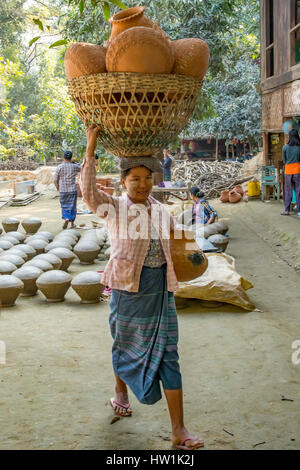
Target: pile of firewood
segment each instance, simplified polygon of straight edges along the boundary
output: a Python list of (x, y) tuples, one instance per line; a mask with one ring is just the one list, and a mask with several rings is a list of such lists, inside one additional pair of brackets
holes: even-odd
[(240, 184), (253, 178), (253, 175), (244, 177), (243, 172), (243, 164), (236, 162), (218, 162), (190, 161), (174, 161), (172, 169), (172, 181), (182, 181), (186, 184), (191, 181), (192, 186), (197, 186), (204, 192), (206, 197), (211, 198), (219, 197), (222, 191), (226, 189), (231, 189)]
[(17, 158), (19, 159), (10, 159), (9, 161), (0, 163), (0, 171), (19, 170), (35, 170), (39, 165), (36, 163), (32, 161), (25, 159)]

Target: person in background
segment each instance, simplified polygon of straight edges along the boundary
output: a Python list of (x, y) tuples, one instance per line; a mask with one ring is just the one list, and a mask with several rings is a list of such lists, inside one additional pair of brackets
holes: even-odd
[(169, 154), (169, 153), (168, 149), (164, 149), (163, 152), (164, 159), (163, 166), (163, 175), (164, 181), (171, 181), (171, 169), (173, 161), (173, 160)]
[(190, 193), (193, 201), (194, 201), (193, 214), (193, 223), (197, 224), (197, 223), (205, 225), (209, 225), (213, 223), (217, 217), (217, 214), (204, 198), (204, 194), (199, 188), (195, 186), (190, 189)]
[(59, 199), (62, 211), (62, 218), (64, 221), (62, 229), (66, 229), (70, 221), (72, 228), (76, 227), (74, 223), (77, 212), (77, 195), (76, 176), (81, 170), (81, 165), (72, 161), (73, 154), (69, 150), (64, 152), (64, 162), (57, 167), (54, 177), (54, 183), (59, 193)]
[(289, 139), (288, 144), (284, 145), (282, 155), (284, 167), (285, 193), (285, 209), (280, 215), (289, 215), (292, 200), (293, 196), (293, 190), (295, 191), (298, 217), (300, 220), (300, 140), (298, 132), (296, 129), (292, 129), (289, 133)]

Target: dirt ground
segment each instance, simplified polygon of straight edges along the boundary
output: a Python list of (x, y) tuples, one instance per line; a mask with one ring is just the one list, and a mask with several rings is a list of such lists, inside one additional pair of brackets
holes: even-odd
[[(289, 218), (279, 216), (283, 204), (275, 202), (262, 204), (259, 200), (235, 205), (214, 203), (221, 217), (227, 218), (230, 228), (230, 242), (227, 252), (235, 257), (238, 272), (255, 285), (248, 293), (258, 310), (250, 313), (227, 304), (212, 308), (200, 301), (189, 300), (187, 308), (178, 311), (180, 334), (179, 352), (184, 387), (185, 421), (190, 431), (205, 437), (205, 449), (300, 449), (300, 366), (292, 363), (292, 342), (300, 339), (300, 304), (299, 275), (295, 269), (300, 260), (300, 221), (293, 216)], [(70, 289), (63, 304), (47, 304), (41, 294), (32, 298), (20, 298), (15, 307), (2, 310), (0, 320), (0, 340), (6, 343), (6, 365), (0, 365), (0, 449), (156, 449), (171, 449), (169, 420), (165, 398), (153, 406), (142, 405), (130, 394), (134, 415), (130, 418), (123, 418), (111, 424), (113, 416), (108, 400), (113, 394), (113, 377), (111, 363), (111, 338), (108, 325), (109, 307), (107, 302), (82, 307), (75, 292)], [(4, 207), (0, 211), (0, 221), (7, 216), (39, 216), (43, 222), (42, 228), (57, 233), (60, 229), (60, 215), (58, 199), (49, 200), (44, 197), (23, 208)], [(84, 269), (77, 260), (71, 265), (70, 272), (73, 276)], [(78, 216), (78, 223), (95, 220), (95, 216)], [(98, 262), (91, 269), (103, 269), (104, 263)]]

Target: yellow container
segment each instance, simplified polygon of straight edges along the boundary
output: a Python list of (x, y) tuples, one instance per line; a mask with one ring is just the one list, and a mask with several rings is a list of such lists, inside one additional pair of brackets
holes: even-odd
[(260, 182), (256, 181), (250, 181), (252, 182), (248, 182), (248, 196), (251, 197), (260, 196)]

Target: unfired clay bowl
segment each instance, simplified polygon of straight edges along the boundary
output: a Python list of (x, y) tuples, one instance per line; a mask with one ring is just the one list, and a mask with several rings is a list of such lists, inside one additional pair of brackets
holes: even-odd
[(226, 249), (229, 242), (229, 238), (224, 236), (225, 235), (218, 234), (216, 234), (209, 237), (208, 236), (208, 241), (213, 244), (216, 248), (220, 248), (224, 253)]
[(2, 307), (7, 307), (14, 306), (17, 298), (24, 286), (23, 282), (18, 278), (13, 275), (0, 275), (0, 299)]
[(52, 263), (51, 265), (47, 260), (37, 259), (34, 258), (24, 264), (27, 266), (33, 266), (37, 267), (43, 271), (45, 271), (43, 272), (49, 271), (53, 269)]
[[(6, 254), (13, 254), (18, 256), (24, 259), (24, 262), (29, 261), (28, 256), (24, 251), (17, 248), (18, 247), (13, 247), (6, 251)], [(1, 257), (1, 253), (0, 255)]]
[(31, 246), (27, 244), (19, 244), (17, 247), (18, 250), (21, 250), (27, 254), (28, 258), (28, 260), (30, 260), (37, 255), (36, 250)]
[(58, 257), (52, 253), (49, 252), (49, 253), (40, 254), (34, 258), (35, 260), (40, 259), (45, 260), (51, 264), (53, 268), (53, 269), (57, 270), (61, 268), (62, 264), (62, 260)]
[(13, 236), (14, 237), (18, 240), (19, 240), (19, 244), (20, 243), (24, 242), (25, 238), (25, 234), (22, 233), (18, 231), (11, 231), (10, 233), (9, 231), (9, 236)]
[(22, 225), (24, 229), (27, 234), (33, 234), (37, 232), (40, 227), (42, 223), (40, 219), (34, 218), (32, 218), (34, 217), (25, 219), (22, 221)]
[(32, 296), (36, 295), (38, 289), (36, 285), (36, 281), (37, 279), (43, 272), (42, 270), (34, 266), (24, 266), (19, 269), (15, 271), (14, 272), (14, 276), (18, 277), (23, 283), (24, 285), (20, 295), (25, 297)]
[(78, 294), (81, 299), (81, 303), (95, 303), (99, 302), (101, 295), (105, 287), (101, 282), (102, 276), (94, 271), (86, 271), (79, 274), (72, 280), (71, 284), (74, 291)]
[(48, 244), (48, 242), (46, 240), (40, 239), (37, 238), (37, 239), (30, 240), (27, 244), (31, 246), (35, 249), (37, 254), (41, 254), (45, 252), (45, 248)]
[(14, 264), (9, 261), (2, 260), (2, 262), (0, 258), (0, 275), (7, 275), (12, 274), (15, 270), (16, 272), (17, 268)]
[(19, 244), (19, 240), (17, 240), (14, 236), (13, 236), (8, 235), (10, 234), (6, 235), (2, 237), (1, 238), (2, 242), (4, 240), (9, 241), (9, 242), (13, 244), (11, 245), (15, 245)]
[(16, 231), (18, 230), (18, 225), (19, 227), (20, 222), (18, 219), (14, 218), (6, 218), (6, 219), (2, 221), (2, 225), (5, 231), (5, 232)]
[(72, 245), (65, 240), (60, 240), (62, 241), (57, 240), (50, 243), (45, 247), (45, 252), (48, 252), (54, 249), (59, 248), (65, 248), (71, 251), (72, 249)]
[(0, 258), (1, 261), (8, 261), (10, 262), (19, 268), (25, 263), (24, 259), (21, 257), (17, 255), (6, 253), (4, 255), (2, 254)]
[(38, 278), (36, 283), (41, 292), (45, 295), (47, 302), (60, 302), (64, 300), (64, 297), (71, 284), (71, 276), (67, 273), (60, 270), (54, 270), (43, 274)]
[(52, 233), (47, 231), (41, 231), (37, 233), (42, 236), (50, 242), (52, 241), (54, 237)]
[(76, 239), (70, 236), (65, 236), (61, 235), (63, 236), (55, 237), (53, 243), (57, 243), (65, 245), (70, 245), (72, 249), (75, 245), (76, 245), (77, 241)]
[(74, 259), (75, 257), (74, 253), (70, 250), (66, 248), (58, 247), (60, 248), (55, 248), (49, 251), (52, 253), (57, 256), (62, 260), (62, 265), (60, 269), (67, 272), (68, 268)]
[(10, 242), (9, 241), (0, 239), (0, 248), (2, 248), (4, 250), (8, 250), (8, 249), (13, 247), (14, 245)]
[(95, 259), (97, 256), (100, 250), (100, 248), (98, 244), (94, 242), (88, 242), (80, 241), (74, 248), (74, 252), (78, 257), (79, 259), (81, 264), (93, 264)]

